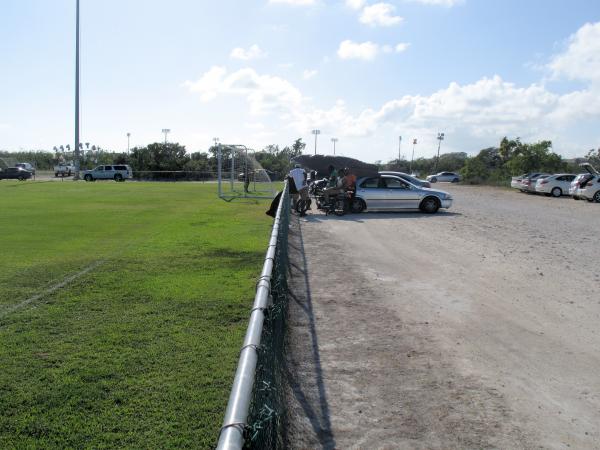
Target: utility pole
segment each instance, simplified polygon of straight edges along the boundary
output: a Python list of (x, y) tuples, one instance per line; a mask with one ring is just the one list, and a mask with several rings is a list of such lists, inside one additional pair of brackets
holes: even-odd
[(80, 137), (79, 123), (80, 117), (79, 105), (80, 75), (80, 1), (76, 0), (76, 52), (75, 85), (75, 152), (74, 156), (75, 162), (75, 172), (73, 180), (79, 180), (80, 176), (80, 154), (79, 150), (80, 142), (79, 143)]
[(412, 173), (412, 166), (414, 158), (415, 148), (415, 147), (417, 144), (417, 138), (413, 139), (413, 147), (411, 161), (409, 171), (411, 175)]
[(333, 154), (335, 157), (336, 153), (336, 143), (338, 142), (338, 138), (331, 138), (331, 142), (333, 143)]
[(127, 153), (129, 156), (130, 150), (130, 139), (131, 133), (128, 132), (127, 135)]
[(441, 143), (444, 139), (445, 137), (444, 133), (438, 133), (438, 134), (437, 138), (439, 142), (438, 145), (437, 160), (436, 158), (435, 172), (437, 172), (439, 163), (440, 153)]
[(321, 131), (317, 129), (313, 129), (315, 130), (312, 130), (312, 133), (315, 137), (314, 153), (316, 156), (317, 152), (317, 138)]
[(170, 131), (172, 130), (168, 129), (164, 128), (166, 129), (162, 129), (162, 133), (166, 134), (165, 135), (165, 147), (167, 144), (167, 139), (168, 133), (172, 132)]

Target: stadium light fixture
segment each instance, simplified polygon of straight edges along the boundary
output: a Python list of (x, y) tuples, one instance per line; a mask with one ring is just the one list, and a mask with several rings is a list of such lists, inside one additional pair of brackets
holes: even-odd
[(315, 140), (314, 153), (316, 156), (317, 152), (317, 138), (320, 133), (321, 135), (321, 131), (317, 129), (313, 129), (315, 130), (312, 130), (312, 134), (315, 136)]
[(162, 133), (164, 133), (165, 137), (165, 146), (167, 143), (167, 139), (168, 133), (172, 132), (170, 131), (172, 130), (168, 129), (164, 128), (166, 129), (162, 129)]

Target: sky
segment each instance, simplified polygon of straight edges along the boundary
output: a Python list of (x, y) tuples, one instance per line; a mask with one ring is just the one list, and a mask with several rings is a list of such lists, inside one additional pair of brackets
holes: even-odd
[[(317, 152), (332, 154), (332, 138), (337, 138), (337, 153), (371, 162), (402, 157), (429, 157), (437, 153), (437, 134), (443, 131), (442, 153), (461, 150), (470, 154), (497, 144), (503, 136), (530, 141), (552, 139), (555, 151), (566, 157), (584, 156), (590, 148), (600, 148), (600, 1), (584, 0), (217, 0), (81, 0), (81, 141), (117, 151), (127, 150), (127, 133), (131, 133), (130, 146), (141, 146), (164, 139), (161, 129), (170, 128), (169, 140), (185, 145), (188, 151), (206, 151), (216, 136), (222, 143), (243, 144), (258, 150), (269, 144), (289, 145), (299, 137), (307, 143), (305, 153), (314, 153), (313, 129), (319, 129)], [(0, 150), (49, 149), (74, 142), (75, 0), (0, 0)]]

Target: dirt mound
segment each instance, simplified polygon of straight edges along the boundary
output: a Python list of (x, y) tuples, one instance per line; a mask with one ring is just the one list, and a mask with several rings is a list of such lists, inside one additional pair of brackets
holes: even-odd
[(328, 169), (329, 165), (333, 165), (337, 170), (347, 167), (351, 169), (352, 173), (358, 177), (370, 176), (374, 176), (378, 174), (378, 167), (373, 164), (369, 164), (356, 159), (340, 156), (310, 155), (302, 155), (297, 157), (293, 160), (295, 163), (300, 164), (306, 169), (311, 170), (316, 170), (319, 176), (325, 176), (329, 173)]

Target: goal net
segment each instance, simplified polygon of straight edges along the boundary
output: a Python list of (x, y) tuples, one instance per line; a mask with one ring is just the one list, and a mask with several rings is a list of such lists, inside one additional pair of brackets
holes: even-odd
[(241, 198), (272, 199), (275, 194), (274, 188), (270, 177), (268, 173), (255, 158), (254, 151), (242, 145), (228, 145), (218, 144), (217, 154), (218, 160), (218, 189), (219, 197), (225, 200), (230, 200)]

